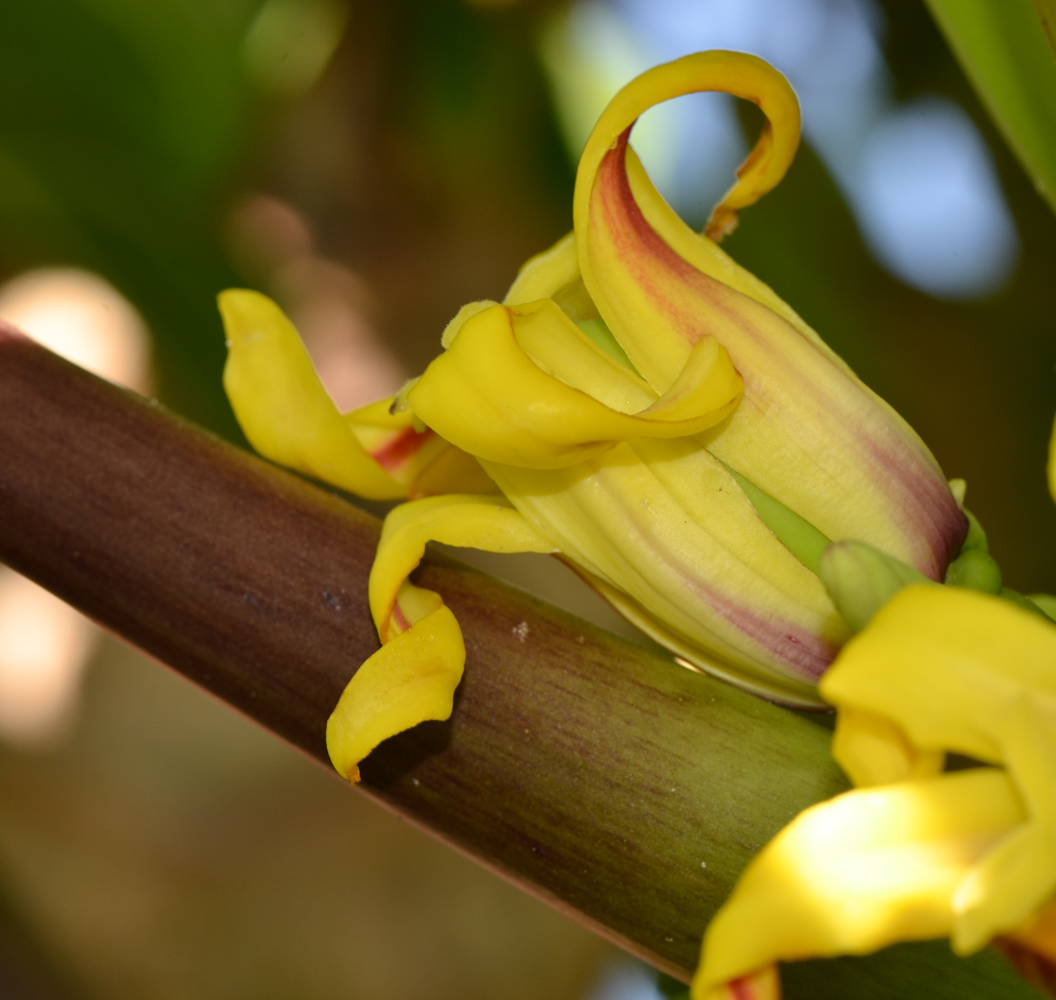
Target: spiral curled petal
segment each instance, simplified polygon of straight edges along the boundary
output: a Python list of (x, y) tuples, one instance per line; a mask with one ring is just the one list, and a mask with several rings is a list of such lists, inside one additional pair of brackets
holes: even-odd
[(448, 719), (465, 661), (465, 649), (459, 625), (438, 594), (411, 584), (407, 578), (419, 563), (429, 540), (499, 552), (554, 552), (554, 546), (539, 534), (501, 497), (450, 495), (413, 501), (395, 508), (386, 519), (369, 583), (370, 605), (383, 646), (362, 665), (349, 682), (327, 724), (327, 747), (336, 770), (353, 783), (359, 780), (359, 763), (383, 740), (424, 721)]
[(706, 446), (716, 456), (835, 541), (860, 538), (938, 580), (964, 538), (968, 525), (930, 452), (902, 419), (862, 384), (774, 294), (736, 268), (711, 240), (691, 232), (659, 197), (627, 143), (634, 117), (656, 101), (702, 89), (720, 89), (756, 100), (773, 121), (734, 191), (756, 197), (782, 176), (798, 138), (799, 119), (794, 97), (782, 77), (760, 60), (733, 53), (708, 53), (676, 61), (638, 77), (612, 102), (587, 145), (577, 177), (574, 225), (584, 288), (634, 366), (657, 392), (666, 392), (700, 338), (713, 337), (725, 346), (746, 386), (736, 417), (711, 433)]

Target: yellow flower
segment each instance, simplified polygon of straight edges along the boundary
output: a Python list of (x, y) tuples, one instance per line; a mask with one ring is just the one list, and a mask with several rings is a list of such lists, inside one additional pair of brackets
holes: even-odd
[[(791, 163), (799, 138), (799, 107), (785, 79), (757, 58), (712, 51), (687, 57), (645, 73), (613, 98), (585, 147), (577, 175), (573, 233), (525, 265), (503, 303), (477, 302), (463, 308), (442, 335), (444, 353), (394, 399), (342, 418), (319, 387), (293, 329), (271, 303), (252, 292), (227, 292), (221, 300), (232, 351), (224, 383), (249, 439), (263, 454), (365, 496), (414, 498), (387, 518), (371, 579), (370, 602), (383, 648), (357, 671), (330, 722), (327, 741), (337, 770), (355, 780), (358, 763), (381, 739), (426, 718), (446, 718), (464, 661), (461, 633), (441, 599), (406, 582), (430, 540), (493, 550), (557, 553), (634, 623), (679, 655), (746, 688), (792, 705), (817, 705), (816, 683), (849, 634), (813, 569), (829, 540), (860, 539), (939, 581), (965, 536), (966, 521), (931, 454), (904, 421), (866, 387), (783, 301), (721, 251), (713, 240), (734, 227), (738, 212), (777, 184)], [(722, 90), (758, 103), (770, 122), (702, 236), (688, 229), (655, 191), (627, 140), (636, 117), (653, 105), (683, 93)]]
[[(754, 859), (706, 933), (701, 966), (693, 985), (693, 1000), (779, 995), (774, 961), (868, 953), (898, 941), (949, 936), (958, 955), (974, 952), (996, 937), (1056, 963), (1056, 911), (1050, 905), (1056, 890), (1056, 629), (1050, 621), (994, 596), (919, 583), (898, 593), (846, 647), (821, 683), (821, 692), (839, 711), (833, 754), (859, 788), (803, 812)], [(947, 751), (970, 757), (981, 766), (941, 774)]]

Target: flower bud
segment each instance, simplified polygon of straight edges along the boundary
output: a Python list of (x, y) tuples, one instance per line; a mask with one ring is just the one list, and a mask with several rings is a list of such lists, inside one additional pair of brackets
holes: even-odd
[[(916, 434), (770, 289), (736, 264), (713, 242), (735, 226), (738, 212), (779, 183), (799, 143), (799, 111), (793, 91), (779, 74), (752, 55), (709, 51), (654, 68), (624, 88), (602, 115), (580, 158), (574, 202), (574, 232), (524, 266), (503, 303), (477, 302), (463, 308), (442, 335), (443, 353), (393, 401), (342, 418), (321, 400), (298, 355), (295, 379), (276, 376), (276, 368), (296, 354), (274, 319), (275, 365), (267, 364), (268, 336), (230, 333), (250, 313), (236, 297), (225, 302), (232, 347), (228, 391), (251, 440), (271, 456), (326, 479), (332, 468), (346, 489), (361, 475), (372, 496), (418, 498), (390, 515), (371, 578), (370, 601), (384, 647), (353, 679), (331, 724), (331, 753), (341, 772), (354, 778), (357, 761), (384, 736), (446, 711), (465, 656), (459, 629), (438, 598), (406, 582), (430, 539), (494, 550), (556, 553), (640, 629), (687, 660), (764, 696), (793, 705), (819, 706), (816, 684), (850, 633), (816, 571), (830, 542), (859, 541), (930, 580), (941, 581), (967, 533), (967, 520), (934, 459)], [(686, 227), (654, 189), (628, 142), (635, 119), (652, 105), (683, 94), (712, 89), (757, 102), (770, 122), (702, 236)], [(407, 448), (402, 464), (362, 474), (394, 442)], [(282, 397), (284, 420), (275, 420), (253, 381)], [(396, 672), (406, 699), (397, 707), (384, 679)], [(313, 418), (289, 418), (300, 392)], [(422, 663), (418, 684), (402, 667)], [(856, 621), (875, 603), (875, 593), (854, 613)]]

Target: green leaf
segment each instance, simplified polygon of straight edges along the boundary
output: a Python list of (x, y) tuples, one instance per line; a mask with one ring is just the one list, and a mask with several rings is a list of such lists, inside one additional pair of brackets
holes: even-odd
[(926, 0), (929, 7), (954, 52), (1000, 130), (1045, 199), (1056, 211), (1056, 61), (1049, 46), (1038, 10), (1052, 8), (1050, 0), (1029, 0)]
[(1056, 54), (1056, 0), (1033, 0), (1037, 12), (1051, 48)]

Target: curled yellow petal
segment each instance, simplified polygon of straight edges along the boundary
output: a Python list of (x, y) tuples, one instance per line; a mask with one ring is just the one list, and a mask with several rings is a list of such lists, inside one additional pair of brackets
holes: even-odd
[[(656, 68), (635, 79), (615, 97), (599, 121), (584, 150), (576, 180), (574, 219), (579, 261), (586, 290), (636, 368), (659, 393), (665, 391), (681, 369), (691, 347), (700, 337), (714, 332), (722, 342), (728, 326), (737, 324), (739, 304), (729, 288), (709, 278), (709, 269), (702, 270), (644, 216), (627, 172), (638, 173), (641, 188), (653, 189), (627, 141), (637, 116), (657, 103), (683, 94), (714, 89), (762, 100), (764, 111), (780, 123), (775, 143), (768, 129), (750, 159), (754, 169), (733, 189), (744, 206), (759, 197), (782, 177), (798, 145), (799, 115), (795, 96), (782, 76), (761, 60), (740, 53), (712, 52), (688, 56)], [(710, 240), (696, 236), (693, 241), (713, 246)], [(765, 348), (765, 336), (757, 345)]]
[(837, 667), (822, 680), (821, 693), (839, 709), (858, 708), (894, 721), (917, 747), (950, 749), (990, 763), (1007, 763), (1012, 729), (1005, 716), (1026, 697), (1047, 711), (1056, 707), (1056, 628), (1048, 621), (993, 596), (960, 589), (916, 585), (905, 588), (883, 607), (866, 630), (846, 645)]
[(554, 553), (555, 546), (537, 532), (505, 498), (498, 496), (447, 495), (414, 501), (397, 507), (386, 517), (369, 583), (369, 597), (372, 614), (382, 642), (388, 641), (390, 631), (401, 632), (407, 627), (397, 600), (407, 578), (421, 561), (427, 541), (435, 541), (454, 546), (471, 547), (493, 552), (523, 552)]
[(327, 724), (326, 737), (328, 750), (335, 769), (353, 784), (360, 780), (359, 763), (383, 740), (427, 720), (442, 720), (450, 717), (454, 692), (462, 676), (465, 652), (461, 631), (451, 611), (432, 592), (422, 591), (435, 597), (436, 607), (383, 647), (363, 664), (346, 687)]
[(712, 241), (689, 230), (657, 193), (628, 144), (629, 128), (637, 114), (658, 100), (711, 87), (750, 97), (768, 94), (762, 105), (775, 121), (773, 146), (764, 138), (760, 155), (738, 189), (756, 196), (782, 173), (795, 146), (799, 124), (794, 97), (781, 75), (756, 59), (731, 53), (711, 53), (676, 61), (638, 77), (616, 97), (589, 141), (577, 176), (575, 232), (583, 295), (579, 295), (564, 242), (526, 267), (508, 296), (512, 300), (550, 281), (562, 283), (551, 292), (572, 307), (586, 295), (636, 369), (657, 393), (666, 392), (684, 367), (689, 352), (702, 337), (715, 337), (727, 350), (746, 387), (735, 417), (716, 428), (703, 443), (722, 461), (833, 540), (862, 539), (938, 581), (963, 540), (967, 524), (931, 454), (906, 423), (866, 387), (775, 294), (730, 261)]
[(498, 552), (554, 552), (554, 546), (539, 535), (503, 497), (449, 495), (413, 501), (395, 508), (386, 519), (369, 583), (370, 607), (383, 645), (355, 672), (327, 724), (327, 748), (336, 770), (354, 783), (359, 780), (359, 762), (383, 740), (424, 721), (448, 719), (452, 708), (453, 694), (461, 678), (465, 660), (465, 647), (457, 620), (435, 592), (414, 586), (406, 579), (422, 559), (428, 540)]
[(574, 208), (575, 231), (586, 232), (589, 185), (580, 183), (582, 177), (592, 178), (598, 171), (602, 161), (642, 113), (658, 103), (689, 92), (722, 91), (754, 102), (769, 119), (754, 149), (738, 171), (738, 179), (713, 212), (708, 224), (708, 236), (714, 238), (729, 233), (736, 226), (737, 212), (758, 200), (781, 181), (794, 157), (799, 142), (800, 118), (796, 96), (783, 76), (759, 58), (742, 53), (717, 50), (689, 55), (645, 72), (617, 94), (599, 120), (581, 155)]
[(228, 357), (224, 372), (224, 386), (244, 433), (257, 452), (280, 464), (373, 499), (395, 499), (407, 492), (367, 453), (322, 386), (295, 328), (274, 302), (255, 291), (231, 289), (220, 294), (219, 304), (228, 340)]
[(445, 353), (435, 360), (407, 394), (408, 403), (421, 419), (459, 447), (483, 459), (534, 469), (560, 468), (582, 462), (622, 440), (651, 437), (672, 438), (696, 434), (720, 422), (734, 410), (743, 385), (722, 345), (707, 338), (696, 344), (667, 393), (636, 413), (624, 413), (545, 369), (524, 346), (538, 340), (553, 348), (555, 338), (563, 341), (563, 348), (590, 359), (590, 364), (566, 366), (589, 379), (591, 365), (606, 369), (607, 378), (593, 380), (613, 386), (638, 380), (592, 343), (552, 300), (544, 300), (512, 307), (496, 305), (471, 313), (452, 338)]
[(467, 492), (495, 489), (474, 459), (455, 449), (430, 429), (415, 429), (412, 412), (390, 413), (390, 399), (377, 402), (345, 415), (340, 414), (320, 381), (295, 327), (272, 300), (255, 291), (232, 289), (221, 293), (218, 300), (228, 340), (228, 357), (224, 372), (224, 385), (237, 418), (248, 440), (259, 453), (275, 462), (372, 500), (387, 500), (456, 488)]
[[(1032, 820), (983, 860), (958, 889), (952, 934), (955, 950), (969, 952), (1023, 923), (1056, 889), (1056, 792), (1052, 780), (1056, 763), (1056, 628), (1050, 622), (989, 594), (920, 585), (907, 588), (884, 606), (867, 629), (847, 645), (837, 665), (822, 682), (821, 692), (844, 713), (849, 708), (848, 726), (867, 713), (897, 726), (914, 748), (925, 751), (949, 750), (1004, 767), (1027, 806)], [(872, 766), (864, 743), (858, 745), (863, 759), (850, 762), (852, 769)]]
[(959, 886), (988, 850), (1024, 822), (1027, 813), (1010, 779), (999, 770), (986, 768), (844, 794), (803, 812), (755, 857), (705, 935), (701, 965), (693, 983), (693, 1000), (711, 1000), (722, 985), (783, 960), (868, 953), (898, 941), (931, 939), (949, 934), (955, 921), (955, 896)]

